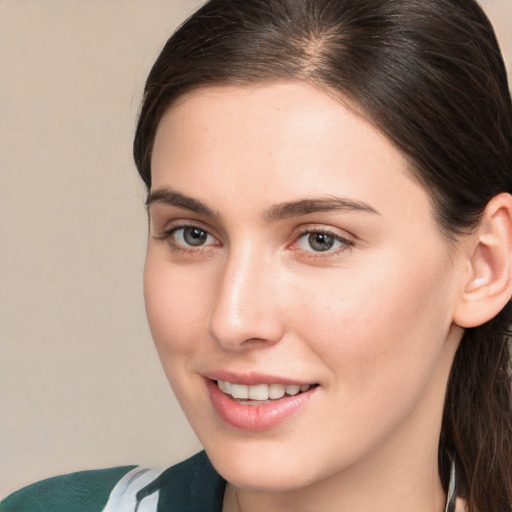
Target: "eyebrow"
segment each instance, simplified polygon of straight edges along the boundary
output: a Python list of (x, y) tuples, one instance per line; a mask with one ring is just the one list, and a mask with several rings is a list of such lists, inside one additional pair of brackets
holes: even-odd
[(364, 202), (336, 196), (325, 197), (306, 199), (278, 204), (270, 208), (265, 214), (265, 219), (270, 222), (297, 216), (320, 212), (351, 212), (355, 211), (375, 214), (380, 215), (376, 209)]
[(145, 204), (147, 208), (154, 204), (162, 204), (176, 207), (194, 212), (198, 214), (210, 217), (218, 217), (219, 215), (203, 203), (200, 201), (187, 196), (168, 188), (159, 188), (149, 194)]
[[(343, 197), (333, 196), (328, 196), (317, 198), (308, 198), (278, 204), (265, 211), (263, 215), (264, 219), (268, 222), (274, 222), (283, 219), (321, 212), (362, 212), (381, 215), (376, 209), (364, 202)], [(157, 189), (149, 194), (145, 204), (147, 208), (154, 204), (162, 204), (176, 207), (187, 210), (209, 217), (219, 217), (220, 215), (202, 202), (166, 187)]]

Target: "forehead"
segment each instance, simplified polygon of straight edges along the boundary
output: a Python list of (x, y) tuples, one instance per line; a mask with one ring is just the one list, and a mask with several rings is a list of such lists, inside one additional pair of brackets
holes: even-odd
[[(196, 90), (182, 97), (163, 116), (156, 134), (152, 162), (153, 187), (170, 186), (186, 193), (198, 194), (203, 199), (224, 201), (230, 190), (232, 201), (241, 196), (253, 203), (283, 202), (310, 195), (333, 193), (379, 203), (392, 193), (394, 201), (412, 195), (430, 210), (428, 196), (412, 177), (405, 158), (378, 129), (345, 102), (305, 83), (290, 82), (266, 85), (208, 87)], [(218, 188), (221, 181), (225, 197)], [(404, 203), (403, 208), (411, 206)]]

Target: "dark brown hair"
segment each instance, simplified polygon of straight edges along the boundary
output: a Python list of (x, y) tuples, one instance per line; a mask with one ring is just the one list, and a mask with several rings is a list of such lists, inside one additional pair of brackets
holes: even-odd
[[(202, 86), (295, 80), (308, 82), (354, 102), (409, 160), (411, 170), (429, 193), (440, 228), (452, 240), (476, 227), (489, 200), (501, 192), (512, 192), (512, 107), (506, 72), (491, 24), (474, 0), (211, 0), (187, 20), (168, 41), (148, 76), (134, 143), (134, 158), (140, 174), (149, 189), (151, 185), (151, 156), (155, 133), (163, 114), (177, 97)], [(459, 492), (467, 498), (469, 512), (512, 512), (512, 409), (510, 335), (511, 302), (492, 320), (483, 326), (467, 330), (457, 352), (448, 384), (439, 449), (439, 467), (443, 485), (447, 485), (450, 456), (456, 458)]]

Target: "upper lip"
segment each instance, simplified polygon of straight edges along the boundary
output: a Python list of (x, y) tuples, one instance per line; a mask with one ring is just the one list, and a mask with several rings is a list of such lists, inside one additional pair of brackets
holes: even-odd
[(202, 375), (208, 379), (217, 381), (220, 380), (229, 382), (235, 384), (241, 384), (251, 386), (261, 384), (306, 385), (314, 384), (314, 382), (300, 379), (289, 378), (261, 373), (255, 372), (241, 373), (225, 370), (206, 371)]

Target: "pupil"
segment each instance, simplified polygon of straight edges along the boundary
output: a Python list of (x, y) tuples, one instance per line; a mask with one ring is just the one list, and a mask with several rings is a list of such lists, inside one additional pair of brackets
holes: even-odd
[(206, 232), (200, 229), (196, 228), (186, 228), (183, 233), (183, 236), (187, 244), (194, 246), (198, 246), (202, 245), (205, 241), (207, 236)]
[(322, 233), (311, 233), (308, 238), (309, 243), (312, 248), (316, 251), (325, 251), (331, 249), (334, 244), (334, 238), (328, 234)]

